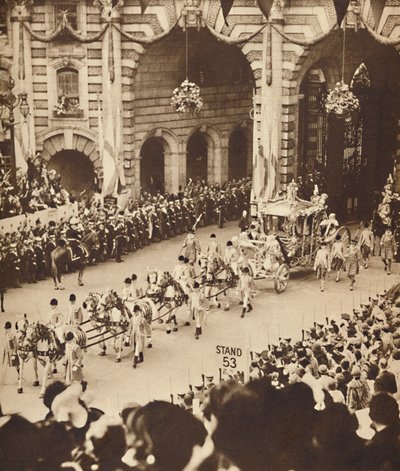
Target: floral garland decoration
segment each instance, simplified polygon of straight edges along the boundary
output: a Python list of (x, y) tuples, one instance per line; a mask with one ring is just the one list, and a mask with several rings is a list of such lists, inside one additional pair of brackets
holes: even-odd
[(175, 111), (182, 113), (192, 112), (197, 113), (202, 109), (203, 105), (203, 100), (200, 95), (200, 87), (196, 84), (185, 79), (180, 86), (174, 89), (171, 101), (172, 106), (175, 108)]
[(360, 105), (358, 99), (350, 89), (348, 85), (342, 81), (337, 83), (335, 87), (329, 91), (325, 100), (325, 108), (328, 113), (334, 113), (338, 117), (344, 117), (348, 116), (352, 112), (358, 110)]

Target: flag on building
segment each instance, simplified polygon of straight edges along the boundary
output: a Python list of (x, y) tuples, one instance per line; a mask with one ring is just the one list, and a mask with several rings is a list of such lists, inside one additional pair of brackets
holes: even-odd
[(103, 167), (103, 180), (102, 193), (103, 197), (108, 196), (115, 196), (118, 179), (118, 173), (117, 164), (115, 156), (115, 139), (112, 113), (111, 100), (110, 101), (111, 88), (110, 83), (106, 90), (107, 99), (106, 110), (103, 109), (103, 119), (101, 118), (101, 114), (99, 111), (99, 140), (100, 144), (99, 146)]

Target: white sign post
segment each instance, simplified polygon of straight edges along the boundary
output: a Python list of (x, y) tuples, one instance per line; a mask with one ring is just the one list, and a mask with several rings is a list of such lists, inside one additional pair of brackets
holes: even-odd
[(215, 353), (220, 375), (220, 380), (230, 380), (232, 379), (245, 382), (249, 380), (250, 365), (249, 358), (249, 349), (246, 347), (237, 345), (233, 346), (217, 345), (215, 349)]

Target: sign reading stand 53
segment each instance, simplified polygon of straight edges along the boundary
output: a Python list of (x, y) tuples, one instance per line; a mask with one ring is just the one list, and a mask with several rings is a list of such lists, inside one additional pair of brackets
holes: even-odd
[(231, 346), (217, 345), (215, 350), (220, 376), (220, 381), (235, 380), (243, 383), (248, 380), (249, 372), (249, 354), (248, 349), (242, 346)]

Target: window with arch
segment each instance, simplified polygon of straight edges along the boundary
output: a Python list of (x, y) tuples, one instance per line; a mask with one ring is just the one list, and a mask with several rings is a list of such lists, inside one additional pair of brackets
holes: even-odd
[(65, 67), (57, 70), (57, 92), (58, 90), (57, 104), (55, 108), (55, 115), (59, 117), (80, 117), (83, 115), (83, 111), (80, 106), (79, 89), (79, 73), (76, 69), (69, 67)]

